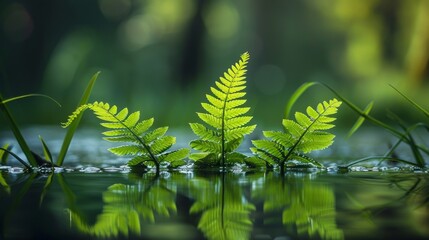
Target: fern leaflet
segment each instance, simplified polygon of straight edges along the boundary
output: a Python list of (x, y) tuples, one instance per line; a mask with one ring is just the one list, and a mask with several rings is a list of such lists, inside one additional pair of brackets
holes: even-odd
[(283, 172), (285, 163), (291, 160), (296, 160), (303, 163), (316, 165), (322, 167), (320, 163), (311, 159), (303, 154), (316, 150), (321, 150), (330, 146), (333, 142), (335, 135), (325, 131), (332, 128), (336, 125), (331, 123), (336, 119), (330, 116), (336, 113), (342, 102), (334, 98), (328, 102), (319, 103), (316, 109), (309, 106), (306, 110), (307, 115), (300, 112), (295, 112), (295, 120), (283, 119), (282, 124), (285, 130), (284, 132), (278, 131), (264, 131), (263, 134), (268, 139), (254, 140), (252, 142), (255, 147), (250, 148), (256, 157), (246, 160), (252, 165), (258, 165), (257, 161), (261, 160), (265, 161), (267, 165), (279, 165)]
[(126, 145), (110, 148), (109, 151), (120, 156), (134, 156), (127, 164), (131, 166), (155, 166), (158, 172), (162, 162), (166, 162), (172, 167), (183, 165), (185, 163), (183, 159), (188, 155), (189, 149), (182, 149), (166, 152), (176, 141), (175, 137), (168, 136), (164, 136), (169, 127), (160, 127), (148, 132), (153, 125), (154, 119), (152, 118), (140, 121), (140, 112), (138, 111), (129, 114), (127, 107), (119, 111), (116, 105), (111, 106), (107, 103), (99, 102), (95, 102), (90, 104), (86, 104), (79, 107), (70, 115), (67, 122), (62, 124), (64, 128), (69, 126), (81, 113), (88, 109), (93, 111), (97, 118), (104, 121), (100, 124), (108, 130), (103, 132), (104, 139), (111, 142), (119, 142), (126, 143)]
[(227, 160), (229, 163), (238, 162), (244, 162), (245, 156), (234, 151), (239, 147), (245, 135), (252, 133), (257, 125), (247, 125), (253, 117), (245, 115), (251, 108), (242, 106), (247, 101), (242, 98), (247, 94), (243, 91), (246, 87), (245, 82), (246, 67), (250, 56), (247, 52), (242, 54), (240, 60), (229, 68), (215, 83), (216, 87), (210, 87), (211, 93), (206, 95), (208, 103), (201, 103), (202, 106), (206, 113), (197, 113), (198, 117), (208, 126), (198, 123), (190, 123), (191, 130), (200, 138), (189, 143), (192, 148), (199, 151), (190, 155), (191, 159), (196, 161), (196, 164), (220, 165), (224, 167)]

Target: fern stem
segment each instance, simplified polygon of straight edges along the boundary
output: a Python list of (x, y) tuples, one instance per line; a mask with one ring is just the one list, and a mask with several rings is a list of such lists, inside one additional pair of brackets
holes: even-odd
[(239, 68), (238, 67), (236, 71), (234, 71), (234, 75), (232, 77), (231, 75), (232, 79), (229, 83), (228, 90), (226, 94), (222, 109), (222, 120), (221, 129), (222, 127), (221, 136), (221, 157), (222, 167), (226, 166), (225, 165), (225, 154), (226, 156), (225, 149), (225, 131), (226, 131), (225, 127), (226, 117), (225, 118), (226, 112), (226, 104), (227, 104), (231, 89), (233, 87), (233, 83), (237, 78), (239, 73), (245, 68), (248, 61), (248, 59), (243, 57), (244, 53), (241, 58), (242, 62), (243, 61)]

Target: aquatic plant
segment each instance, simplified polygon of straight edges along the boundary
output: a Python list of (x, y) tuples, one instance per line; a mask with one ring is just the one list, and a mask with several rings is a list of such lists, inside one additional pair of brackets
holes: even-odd
[[(54, 164), (52, 156), (48, 146), (45, 142), (41, 136), (39, 136), (43, 148), (45, 159), (41, 157), (37, 154), (32, 151), (31, 150), (24, 138), (17, 123), (8, 107), (7, 108), (6, 103), (30, 97), (44, 97), (49, 99), (56, 103), (59, 106), (61, 106), (56, 100), (49, 96), (42, 94), (26, 94), (3, 100), (0, 94), (0, 110), (4, 113), (6, 117), (9, 122), (11, 129), (16, 139), (28, 161), (30, 164), (29, 166), (25, 161), (15, 154), (11, 152), (9, 148), (7, 147), (0, 148), (0, 153), (7, 153), (11, 155), (24, 165), (27, 170), (32, 171), (31, 167), (35, 167), (43, 165), (52, 166), (61, 166), (63, 162), (76, 129), (80, 121), (79, 117), (68, 130), (63, 141), (61, 149), (57, 160), (57, 164)], [(80, 101), (79, 105), (86, 104), (92, 91), (92, 89), (97, 79), (100, 72), (96, 72), (92, 77), (88, 84)], [(1, 160), (5, 163), (5, 158)], [(6, 158), (7, 154), (2, 156)]]
[[(429, 124), (418, 122), (409, 126), (398, 116), (390, 111), (390, 116), (399, 127), (399, 131), (396, 126), (392, 125), (378, 119), (370, 115), (369, 112), (372, 107), (372, 102), (363, 110), (358, 107), (340, 94), (331, 87), (325, 84), (316, 82), (312, 82), (312, 85), (320, 84), (327, 88), (346, 104), (351, 109), (361, 116), (358, 118), (359, 124), (354, 126), (354, 132), (365, 120), (388, 131), (398, 139), (387, 152), (382, 156), (372, 156), (359, 159), (348, 164), (342, 167), (347, 168), (355, 164), (370, 160), (378, 159), (381, 163), (386, 160), (403, 163), (420, 168), (424, 168), (426, 164), (423, 154), (429, 155), (429, 150), (427, 147), (417, 144), (415, 137), (412, 132), (419, 128), (429, 129)], [(408, 145), (414, 158), (414, 162), (407, 160), (401, 159), (395, 156), (395, 151), (401, 143)], [(389, 85), (411, 104), (415, 108), (429, 118), (429, 112), (395, 88), (393, 85)]]
[(42, 94), (25, 94), (27, 95), (22, 95), (7, 99), (3, 99), (0, 94), (0, 111), (3, 112), (17, 141), (20, 146), (30, 165), (26, 164), (24, 160), (18, 157), (17, 155), (10, 152), (10, 149), (5, 148), (1, 148), (0, 150), (8, 153), (15, 157), (19, 162), (23, 164), (28, 171), (31, 171), (31, 166), (39, 166), (35, 158), (33, 153), (25, 140), (15, 119), (7, 105), (7, 103), (21, 99), (32, 97), (44, 97), (49, 99), (56, 103), (59, 106), (61, 106), (57, 101), (49, 96)]
[(113, 153), (120, 156), (133, 156), (128, 165), (134, 167), (140, 167), (155, 166), (158, 173), (159, 172), (161, 163), (168, 163), (172, 167), (176, 167), (185, 164), (184, 158), (188, 155), (190, 149), (179, 149), (174, 151), (166, 152), (176, 141), (175, 137), (169, 136), (164, 136), (169, 127), (160, 127), (148, 132), (154, 122), (154, 118), (149, 118), (140, 122), (140, 111), (138, 111), (128, 114), (128, 109), (125, 108), (119, 111), (116, 105), (111, 106), (107, 103), (99, 102), (94, 103), (81, 105), (70, 115), (67, 122), (62, 124), (64, 128), (70, 126), (87, 109), (92, 110), (96, 117), (103, 121), (100, 125), (109, 130), (102, 133), (105, 137), (103, 139), (112, 142), (117, 142), (126, 143), (126, 145), (110, 148), (108, 150)]
[[(371, 160), (379, 160), (380, 165), (384, 161), (389, 161), (402, 163), (414, 166), (420, 168), (424, 168), (426, 163), (423, 154), (429, 155), (429, 150), (427, 147), (417, 144), (415, 137), (412, 133), (419, 128), (429, 129), (429, 125), (421, 122), (415, 123), (409, 126), (398, 116), (390, 112), (390, 116), (399, 127), (399, 131), (396, 126), (389, 124), (370, 115), (370, 112), (374, 104), (372, 100), (363, 110), (359, 107), (339, 93), (327, 84), (318, 82), (307, 82), (299, 87), (292, 96), (285, 109), (285, 115), (288, 115), (292, 106), (303, 93), (312, 86), (321, 85), (333, 93), (352, 110), (360, 116), (349, 132), (349, 137), (358, 130), (365, 120), (391, 133), (397, 140), (385, 154), (380, 156), (371, 156), (353, 161), (339, 168), (347, 169), (351, 166), (359, 163)], [(395, 151), (401, 143), (408, 145), (414, 158), (414, 162), (412, 161), (401, 159), (395, 156)], [(429, 118), (429, 111), (425, 109), (421, 106), (394, 87), (395, 86), (389, 85), (416, 109)]]
[(239, 61), (231, 66), (215, 83), (216, 87), (210, 88), (212, 94), (205, 94), (209, 103), (201, 103), (202, 107), (208, 113), (197, 113), (198, 117), (208, 126), (198, 123), (190, 123), (191, 130), (201, 139), (194, 140), (190, 142), (190, 146), (199, 152), (190, 154), (190, 159), (194, 160), (197, 166), (223, 166), (237, 162), (242, 163), (247, 156), (235, 151), (243, 141), (244, 135), (251, 134), (257, 125), (247, 125), (253, 116), (244, 116), (251, 108), (242, 106), (247, 101), (243, 98), (246, 94), (244, 91), (246, 82), (245, 77), (247, 63), (250, 57), (249, 53), (245, 52), (241, 56)]
[(10, 150), (11, 152), (12, 146), (9, 146), (11, 145), (7, 143), (3, 145), (4, 146), (0, 148), (0, 163), (1, 165), (5, 165), (7, 161), (9, 154)]
[(252, 142), (254, 146), (250, 149), (256, 156), (247, 160), (250, 164), (258, 160), (262, 160), (269, 166), (276, 165), (280, 167), (281, 172), (284, 172), (285, 164), (293, 160), (308, 164), (312, 164), (318, 167), (323, 167), (323, 165), (307, 156), (303, 154), (316, 150), (321, 150), (330, 146), (333, 142), (335, 135), (326, 131), (334, 127), (332, 122), (336, 119), (330, 116), (336, 113), (342, 102), (335, 99), (333, 99), (328, 102), (319, 103), (315, 109), (308, 105), (306, 111), (307, 115), (300, 112), (295, 112), (295, 121), (290, 119), (283, 119), (282, 124), (285, 131), (263, 131), (263, 135), (268, 139), (254, 140)]

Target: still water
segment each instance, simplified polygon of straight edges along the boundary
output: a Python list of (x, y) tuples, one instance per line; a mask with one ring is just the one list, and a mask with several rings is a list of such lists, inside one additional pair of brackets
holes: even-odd
[[(197, 171), (191, 168), (157, 174), (151, 172), (135, 173), (125, 166), (127, 159), (115, 157), (106, 150), (111, 144), (102, 140), (99, 131), (85, 130), (77, 133), (72, 144), (63, 168), (57, 168), (53, 174), (48, 168), (34, 173), (23, 173), (21, 165), (11, 159), (6, 166), (0, 166), (0, 239), (209, 239), (274, 239), (278, 240), (297, 239), (429, 239), (429, 170), (419, 171), (393, 166), (379, 166), (375, 163), (365, 166), (355, 166), (348, 172), (337, 172), (337, 164), (361, 157), (382, 154), (389, 148), (382, 134), (373, 134), (370, 139), (365, 132), (363, 144), (347, 144), (339, 139), (335, 145), (315, 157), (328, 159), (324, 163), (328, 168), (323, 171), (288, 171), (283, 176), (274, 171), (269, 172), (259, 171), (251, 172), (238, 168), (225, 171)], [(43, 136), (55, 157), (58, 153), (62, 142), (62, 136), (56, 128), (34, 127), (24, 131), (25, 138), (36, 152), (42, 153), (38, 133)], [(181, 131), (170, 134), (178, 137), (176, 147), (186, 147), (194, 137)], [(0, 132), (0, 142), (18, 146), (10, 132)], [(244, 146), (240, 151), (248, 151), (248, 146)], [(25, 157), (15, 147), (16, 154)], [(334, 155), (340, 160), (328, 160)]]
[(1, 239), (279, 239), (427, 239), (429, 235), (429, 177), (427, 173), (365, 172), (332, 173), (326, 172), (287, 172), (283, 177), (273, 172), (208, 172), (184, 171), (153, 173), (133, 173), (124, 167), (102, 169), (84, 169), (51, 173), (37, 173), (31, 174), (15, 173), (10, 169), (1, 172), (0, 207)]

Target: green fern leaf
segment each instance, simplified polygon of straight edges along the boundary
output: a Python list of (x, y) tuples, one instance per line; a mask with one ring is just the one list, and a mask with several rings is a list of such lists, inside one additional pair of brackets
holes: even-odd
[(171, 136), (164, 136), (155, 140), (154, 140), (150, 146), (153, 151), (154, 154), (159, 154), (167, 150), (176, 142), (176, 138)]
[(197, 123), (190, 123), (191, 130), (201, 139), (192, 141), (190, 145), (194, 150), (201, 151), (198, 153), (191, 154), (190, 159), (198, 161), (206, 161), (210, 165), (225, 166), (225, 161), (232, 162), (240, 161), (243, 162), (243, 158), (234, 153), (241, 143), (245, 135), (252, 133), (256, 125), (246, 126), (252, 120), (252, 116), (243, 116), (250, 111), (250, 107), (240, 107), (247, 101), (243, 97), (247, 94), (244, 92), (246, 82), (245, 79), (246, 68), (250, 56), (247, 52), (242, 54), (239, 61), (231, 66), (215, 83), (215, 86), (210, 88), (211, 94), (206, 94), (206, 98), (208, 102), (201, 104), (206, 113), (197, 113), (198, 116), (207, 126)]
[(221, 137), (218, 132), (207, 128), (203, 125), (198, 123), (190, 123), (190, 126), (193, 132), (202, 139), (206, 139), (211, 141), (218, 142), (220, 141)]
[(135, 155), (142, 151), (143, 151), (142, 147), (138, 145), (123, 145), (125, 146), (114, 147), (107, 149), (111, 152), (115, 154), (120, 156), (129, 155)]
[(91, 104), (86, 104), (79, 107), (70, 115), (67, 122), (63, 124), (63, 127), (67, 127), (83, 112), (88, 109), (92, 110), (96, 117), (103, 121), (99, 124), (109, 130), (102, 133), (105, 137), (102, 139), (113, 142), (122, 142), (127, 144), (125, 145), (107, 149), (113, 153), (120, 156), (134, 156), (128, 163), (131, 166), (155, 166), (158, 172), (160, 167), (161, 162), (165, 161), (175, 166), (186, 163), (183, 160), (190, 151), (187, 149), (181, 149), (171, 152), (165, 152), (175, 144), (176, 138), (169, 136), (164, 136), (169, 127), (161, 127), (148, 132), (154, 121), (153, 117), (140, 122), (140, 111), (130, 113), (126, 107), (118, 112), (117, 106), (111, 106), (107, 103), (99, 102), (95, 102)]
[(150, 132), (143, 136), (143, 140), (146, 142), (151, 142), (163, 136), (164, 136), (168, 129), (168, 127), (159, 127), (161, 128), (156, 128), (156, 129)]
[(193, 149), (198, 150), (205, 152), (212, 152), (216, 153), (221, 151), (221, 145), (215, 142), (206, 140), (195, 140), (190, 142), (190, 145)]
[[(273, 131), (264, 131), (263, 134), (268, 139), (251, 141), (255, 147), (250, 149), (258, 158), (268, 163), (275, 163), (283, 170), (285, 163), (291, 160), (296, 160), (306, 164), (311, 164), (318, 167), (322, 167), (321, 164), (306, 156), (302, 153), (308, 153), (312, 151), (325, 149), (330, 146), (333, 142), (335, 135), (325, 131), (336, 126), (332, 123), (336, 118), (332, 117), (338, 110), (342, 102), (335, 99), (333, 99), (328, 102), (319, 103), (315, 109), (309, 106), (306, 110), (307, 115), (300, 112), (295, 113), (295, 120), (287, 119), (283, 119), (282, 124), (284, 128), (285, 132)], [(251, 161), (255, 161), (254, 157)]]

